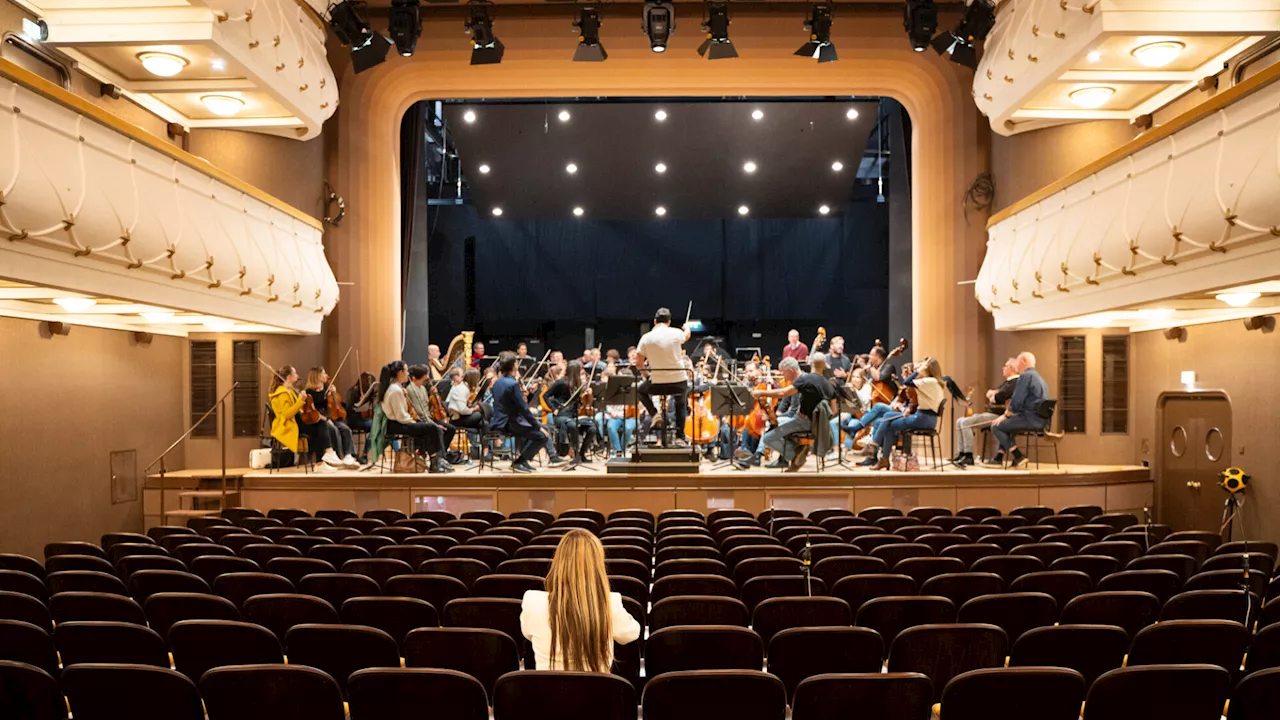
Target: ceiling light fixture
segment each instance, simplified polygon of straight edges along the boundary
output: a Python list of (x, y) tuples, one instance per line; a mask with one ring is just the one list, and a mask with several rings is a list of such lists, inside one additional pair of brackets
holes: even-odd
[(465, 123), (471, 124), (475, 122), (477, 118), (476, 113), (471, 110), (467, 110), (463, 115), (463, 119)]
[(992, 0), (972, 0), (954, 31), (943, 32), (933, 38), (931, 44), (939, 55), (947, 55), (953, 62), (975, 70), (978, 60), (976, 42), (985, 41), (995, 24), (995, 6)]
[(342, 45), (350, 48), (354, 71), (359, 73), (376, 66), (384, 61), (391, 44), (384, 36), (373, 32), (367, 19), (366, 3), (361, 0), (344, 0), (329, 6), (329, 24)]
[(560, 122), (567, 122), (571, 119), (571, 115), (568, 110), (560, 110), (557, 116)]
[(660, 109), (654, 113), (655, 121), (662, 122), (666, 120), (668, 116), (667, 111)]
[(737, 211), (740, 216), (746, 216), (749, 212), (749, 207), (746, 205), (740, 205), (737, 209)]
[(151, 312), (144, 312), (140, 314), (144, 319), (151, 323), (164, 323), (172, 321), (176, 314), (172, 312), (156, 311)]
[(830, 211), (830, 207), (824, 204), (820, 206), (818, 210), (821, 215), (828, 215)]
[(844, 167), (843, 163), (840, 161), (836, 161), (831, 164), (832, 171), (837, 172), (841, 172)]
[(215, 94), (201, 96), (200, 100), (210, 112), (221, 117), (232, 117), (239, 113), (245, 106), (245, 101), (237, 97), (227, 95)]
[(388, 13), (388, 32), (400, 55), (406, 57), (413, 55), (422, 30), (419, 0), (392, 0), (390, 9)]
[(214, 332), (224, 332), (232, 330), (236, 324), (235, 321), (218, 317), (207, 317), (201, 322), (207, 329)]
[(481, 174), (488, 174), (492, 168), (487, 164), (482, 164), (477, 168)]
[(655, 172), (661, 174), (667, 172), (667, 164), (660, 162), (654, 166)]
[(1260, 293), (1254, 292), (1230, 292), (1217, 294), (1214, 298), (1232, 307), (1243, 307), (1247, 306), (1260, 297)]
[(583, 208), (579, 206), (573, 208), (572, 212), (574, 216), (579, 217), (583, 216), (584, 212), (585, 212)]
[(846, 118), (851, 121), (857, 119), (859, 115), (858, 110), (851, 108), (846, 111)]
[(578, 171), (578, 166), (574, 163), (571, 162), (566, 165), (565, 169), (568, 174), (574, 174)]
[(729, 14), (729, 7), (727, 2), (704, 2), (704, 16), (702, 27), (707, 37), (698, 48), (698, 54), (711, 60), (720, 59), (737, 58), (738, 54), (728, 35), (728, 27), (731, 22)]
[(602, 22), (602, 12), (599, 5), (585, 5), (579, 10), (573, 26), (577, 29), (579, 42), (573, 57), (573, 62), (603, 62), (609, 56), (601, 43), (599, 33)]
[(667, 211), (665, 207), (660, 205), (655, 208), (655, 214), (660, 217), (665, 216)]
[(152, 74), (161, 77), (172, 77), (177, 75), (188, 66), (189, 62), (186, 58), (170, 53), (153, 51), (140, 53), (136, 56), (145, 69)]
[(814, 58), (820, 63), (832, 62), (838, 59), (836, 49), (830, 38), (834, 8), (832, 3), (813, 4), (804, 24), (805, 29), (809, 31), (809, 40), (793, 54), (797, 56)]
[(937, 29), (937, 9), (932, 0), (907, 0), (903, 10), (904, 20), (904, 28), (908, 36), (912, 49), (916, 52), (922, 52), (929, 47)]
[(1144, 67), (1157, 68), (1166, 66), (1173, 62), (1186, 47), (1184, 43), (1177, 41), (1159, 41), (1138, 46), (1131, 51), (1131, 55)]
[(493, 216), (498, 217), (502, 216), (503, 212), (502, 207), (493, 207), (491, 212)]
[(759, 109), (755, 109), (751, 114), (752, 120), (759, 121), (763, 119), (764, 115), (763, 111)]
[(470, 65), (496, 64), (501, 63), (505, 49), (503, 44), (496, 36), (493, 31), (493, 21), (487, 0), (472, 0), (469, 4), (468, 17), (464, 25), (466, 29), (471, 35), (473, 48), (470, 61)]
[(1104, 105), (1116, 92), (1114, 88), (1106, 86), (1091, 86), (1077, 89), (1069, 93), (1069, 97), (1074, 104), (1083, 109), (1095, 109)]
[(757, 168), (756, 163), (752, 161), (747, 161), (743, 166), (743, 171), (749, 174), (755, 172)]
[(225, 71), (227, 66), (225, 59), (219, 58), (213, 58), (210, 63), (211, 69), (218, 72)]
[(1086, 56), (1087, 62), (1092, 63), (1096, 63), (1100, 61), (1103, 53), (1099, 50), (1094, 50), (1089, 52)]
[(62, 297), (53, 299), (54, 303), (68, 312), (76, 313), (83, 312), (95, 306), (97, 302), (95, 299), (83, 297)]
[(665, 52), (670, 36), (676, 30), (676, 22), (673, 3), (651, 0), (646, 0), (643, 10), (642, 19), (642, 30), (649, 38), (651, 50), (656, 53)]

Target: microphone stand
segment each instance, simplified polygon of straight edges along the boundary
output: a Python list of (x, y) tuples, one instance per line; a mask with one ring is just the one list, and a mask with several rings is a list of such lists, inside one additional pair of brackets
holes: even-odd
[(802, 550), (800, 556), (802, 563), (802, 571), (805, 578), (807, 596), (812, 597), (811, 572), (811, 545), (810, 540), (811, 532), (805, 532), (805, 545)]

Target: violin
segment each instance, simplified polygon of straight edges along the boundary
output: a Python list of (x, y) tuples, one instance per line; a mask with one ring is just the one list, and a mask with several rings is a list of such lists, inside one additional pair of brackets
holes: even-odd
[[(868, 378), (872, 383), (871, 403), (873, 406), (877, 404), (892, 403), (895, 398), (894, 384), (885, 379), (872, 381)], [(899, 345), (888, 353), (879, 367), (883, 367), (893, 358), (905, 351), (908, 346), (908, 341), (901, 337)], [(884, 347), (878, 338), (874, 344), (878, 347)]]
[(448, 414), (436, 388), (436, 383), (428, 380), (429, 387), (428, 400), (429, 411), (433, 420), (439, 423), (447, 420)]
[(330, 383), (327, 394), (327, 404), (328, 416), (331, 420), (338, 421), (345, 421), (347, 414), (346, 410), (338, 395), (333, 383)]
[(580, 388), (582, 391), (579, 400), (577, 413), (578, 417), (594, 417), (595, 412), (594, 405), (594, 396), (591, 386), (594, 381), (595, 375), (598, 365), (594, 363), (586, 383)]
[(301, 421), (309, 425), (319, 423), (322, 417), (319, 411), (316, 407), (312, 396), (310, 392), (304, 391), (304, 404), (301, 413)]

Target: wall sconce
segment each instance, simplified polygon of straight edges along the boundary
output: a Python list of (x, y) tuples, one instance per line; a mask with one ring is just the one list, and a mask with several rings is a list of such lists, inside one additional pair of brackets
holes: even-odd
[(154, 336), (152, 332), (136, 331), (132, 333), (135, 344), (143, 346), (148, 346), (152, 343)]
[(1185, 342), (1187, 337), (1187, 332), (1185, 328), (1178, 326), (1168, 328), (1163, 331), (1163, 336), (1168, 340), (1176, 340), (1179, 342)]
[(44, 335), (47, 333), (47, 337), (60, 336), (66, 336), (70, 333), (71, 324), (59, 321), (48, 321), (40, 323), (41, 334)]
[(1193, 370), (1185, 370), (1180, 372), (1180, 379), (1182, 384), (1189, 389), (1195, 387), (1196, 381), (1196, 372)]
[(1276, 323), (1275, 316), (1270, 316), (1261, 315), (1243, 319), (1244, 326), (1247, 331), (1260, 330), (1264, 333), (1269, 333), (1274, 331)]

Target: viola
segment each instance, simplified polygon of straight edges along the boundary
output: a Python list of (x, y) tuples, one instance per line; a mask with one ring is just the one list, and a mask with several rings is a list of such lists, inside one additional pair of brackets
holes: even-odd
[(327, 404), (328, 416), (331, 420), (338, 421), (345, 421), (347, 414), (345, 407), (339, 398), (336, 389), (332, 383), (329, 386), (327, 396)]
[(443, 422), (447, 420), (448, 414), (438, 392), (434, 382), (429, 382), (428, 406), (432, 419), (437, 422)]
[(322, 417), (315, 405), (313, 398), (309, 392), (304, 391), (304, 402), (301, 414), (301, 421), (309, 425), (320, 422)]

